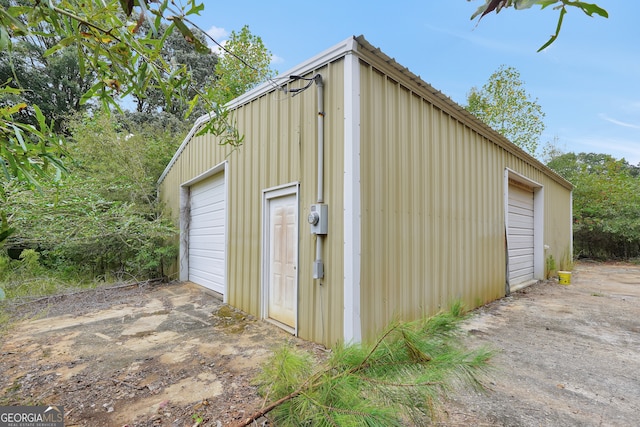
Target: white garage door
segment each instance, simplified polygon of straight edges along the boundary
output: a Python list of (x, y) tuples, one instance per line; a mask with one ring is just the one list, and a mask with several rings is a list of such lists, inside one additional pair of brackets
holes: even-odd
[(509, 267), (509, 284), (512, 286), (530, 280), (534, 279), (534, 198), (533, 191), (514, 185), (510, 184), (508, 191), (509, 196), (508, 207), (508, 245)]
[(190, 191), (190, 206), (191, 218), (189, 228), (189, 280), (222, 294), (225, 294), (225, 260), (226, 256), (225, 251), (225, 199), (226, 195), (224, 173), (221, 173), (191, 186)]

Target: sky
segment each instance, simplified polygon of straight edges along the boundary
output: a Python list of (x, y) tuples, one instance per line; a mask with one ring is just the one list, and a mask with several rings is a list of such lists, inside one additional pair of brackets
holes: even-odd
[(559, 12), (550, 8), (542, 10), (538, 7), (521, 11), (509, 9), (474, 20), (469, 19), (483, 0), (426, 0), (383, 2), (356, 2), (327, 0), (320, 2), (283, 1), (271, 2), (249, 0), (218, 2), (206, 1), (200, 16), (190, 18), (218, 41), (223, 43), (231, 31), (238, 32), (247, 24), (251, 33), (260, 37), (273, 56), (272, 67), (281, 74), (351, 36), (363, 35), (373, 45), (461, 105), (465, 105), (468, 92), (473, 87), (481, 88), (501, 65), (516, 67), (527, 92), (540, 104), (545, 114), (545, 129), (538, 146), (552, 141), (561, 151), (606, 153), (635, 165), (640, 165), (640, 24), (640, 0), (591, 0), (608, 11), (610, 18), (590, 17), (576, 8), (569, 8), (558, 40), (543, 52), (536, 52), (555, 31)]

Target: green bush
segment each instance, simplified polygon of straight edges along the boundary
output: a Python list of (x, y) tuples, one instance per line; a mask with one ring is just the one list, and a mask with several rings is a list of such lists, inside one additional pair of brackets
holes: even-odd
[(573, 197), (573, 214), (574, 246), (575, 255), (598, 259), (628, 259), (640, 256), (640, 181), (640, 167), (629, 165), (624, 159), (618, 160), (609, 155), (589, 153), (567, 153), (554, 157), (547, 165), (574, 184)]
[[(37, 263), (39, 274), (67, 281), (86, 280), (141, 280), (163, 277), (177, 257), (176, 237), (178, 229), (163, 214), (157, 199), (155, 183), (164, 165), (171, 157), (183, 135), (183, 131), (176, 127), (164, 132), (160, 126), (151, 127), (138, 123), (125, 123), (128, 119), (121, 116), (117, 122), (112, 118), (98, 114), (71, 121), (70, 128), (73, 138), (68, 150), (73, 161), (69, 163), (69, 175), (61, 184), (43, 188), (36, 198), (30, 190), (6, 187), (4, 191), (15, 231), (4, 243), (5, 248), (28, 249), (26, 263), (35, 272)], [(18, 276), (18, 271), (8, 269), (14, 278)]]
[(65, 282), (59, 280), (55, 277), (50, 275), (48, 270), (41, 264), (41, 255), (33, 249), (25, 249), (20, 254), (18, 259), (12, 259), (5, 254), (0, 254), (0, 285), (7, 299), (29, 296), (35, 296), (48, 295), (60, 292), (68, 286)]

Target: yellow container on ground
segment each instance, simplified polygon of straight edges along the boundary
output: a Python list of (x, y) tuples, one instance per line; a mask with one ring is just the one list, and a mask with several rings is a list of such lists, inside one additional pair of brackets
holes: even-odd
[(571, 281), (571, 272), (567, 271), (558, 271), (559, 283), (559, 284), (566, 285), (570, 285)]

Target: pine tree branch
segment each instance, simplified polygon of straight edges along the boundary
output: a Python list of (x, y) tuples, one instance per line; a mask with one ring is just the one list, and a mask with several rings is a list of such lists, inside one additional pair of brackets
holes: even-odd
[(418, 383), (401, 383), (384, 381), (371, 378), (363, 377), (359, 377), (362, 381), (374, 384), (391, 387), (419, 387), (440, 386), (444, 386), (446, 385), (442, 382), (427, 381)]
[[(249, 417), (237, 423), (232, 425), (232, 427), (242, 427), (247, 426), (267, 414), (274, 409), (283, 404), (301, 395), (306, 391), (317, 385), (317, 381), (327, 372), (332, 368), (322, 371), (311, 377), (306, 381), (295, 391), (281, 398), (256, 412)], [(329, 381), (333, 381), (341, 377), (354, 374), (366, 368), (369, 360), (384, 341), (391, 333), (398, 329), (400, 325), (397, 324), (390, 328), (381, 336), (361, 363), (347, 371), (340, 372), (329, 379)]]
[[(304, 406), (312, 409), (312, 413), (306, 412), (304, 416), (320, 417), (329, 425), (335, 425), (337, 421), (334, 417), (338, 414), (356, 417), (351, 421), (371, 418), (374, 421), (378, 419), (374, 412), (360, 411), (351, 406), (353, 402), (349, 399), (345, 400), (333, 394), (346, 392), (338, 386), (344, 381), (349, 387), (364, 391), (366, 384), (386, 395), (386, 390), (395, 395), (395, 389), (405, 389), (409, 399), (392, 400), (400, 407), (415, 409), (422, 415), (425, 404), (429, 407), (434, 389), (441, 391), (447, 388), (447, 375), (454, 371), (462, 369), (472, 375), (476, 365), (466, 366), (467, 362), (459, 357), (457, 352), (443, 340), (443, 332), (449, 332), (457, 319), (453, 319), (445, 313), (442, 317), (434, 316), (434, 323), (423, 324), (414, 333), (411, 328), (416, 327), (417, 323), (397, 323), (388, 327), (370, 348), (359, 348), (352, 351), (337, 352), (335, 358), (314, 374), (309, 376), (292, 392), (256, 412), (251, 416), (233, 425), (235, 427), (248, 426), (275, 409), (295, 399), (305, 399)], [(441, 375), (430, 375), (426, 377), (419, 375), (426, 369), (442, 370)], [(316, 397), (316, 391), (322, 392), (328, 385), (330, 397)], [(424, 346), (419, 343), (423, 340), (434, 340), (430, 345)], [(432, 356), (426, 353), (424, 348), (430, 348), (437, 353)], [(447, 333), (445, 338), (454, 339)], [(443, 358), (440, 352), (444, 352), (447, 357)], [(433, 346), (441, 348), (438, 352)], [(418, 407), (409, 406), (415, 403)]]
[(248, 426), (255, 421), (267, 414), (274, 409), (284, 403), (288, 401), (293, 399), (302, 394), (303, 390), (299, 389), (285, 396), (263, 408), (255, 413), (249, 417), (236, 423), (231, 425), (231, 427), (243, 427)]
[(368, 361), (373, 355), (375, 352), (389, 335), (393, 332), (399, 328), (400, 324), (396, 324), (388, 329), (378, 340), (372, 348), (368, 354), (359, 365), (355, 367), (348, 371), (350, 373), (354, 373), (366, 368), (366, 365)]

